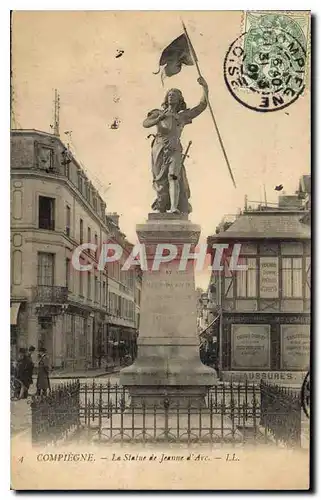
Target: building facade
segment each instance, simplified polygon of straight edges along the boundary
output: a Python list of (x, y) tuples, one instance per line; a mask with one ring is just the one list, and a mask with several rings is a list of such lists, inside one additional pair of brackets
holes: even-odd
[[(120, 242), (127, 252), (130, 246), (115, 221), (114, 214), (106, 215), (106, 205), (77, 161), (57, 136), (34, 130), (13, 130), (11, 134), (11, 342), (12, 356), (16, 355), (18, 348), (33, 345), (37, 348), (46, 347), (53, 367), (72, 370), (96, 367), (110, 344), (109, 326), (115, 323), (123, 329), (136, 335), (137, 311), (139, 307), (135, 302), (135, 271), (130, 271), (122, 277), (110, 275), (107, 266), (101, 272), (97, 268), (101, 244), (110, 240)], [(72, 264), (73, 251), (80, 245), (88, 242), (95, 243), (99, 250), (83, 250), (79, 261), (92, 267), (89, 271), (77, 271)]]
[(226, 258), (223, 271), (212, 273), (211, 281), (213, 306), (221, 313), (216, 329), (218, 340), (217, 354), (222, 380), (248, 380), (254, 382), (264, 379), (281, 383), (300, 383), (309, 368), (310, 346), (310, 270), (311, 264), (310, 241), (310, 227), (304, 222), (307, 212), (298, 197), (290, 202), (289, 197), (279, 196), (279, 206), (274, 208), (262, 207), (258, 210), (246, 210), (231, 223), (224, 227), (220, 226), (216, 234), (208, 238), (208, 243), (211, 248), (213, 244), (224, 243), (231, 250), (236, 243), (241, 245), (240, 255), (238, 264), (247, 266), (247, 270), (230, 271), (229, 266), (230, 257)]

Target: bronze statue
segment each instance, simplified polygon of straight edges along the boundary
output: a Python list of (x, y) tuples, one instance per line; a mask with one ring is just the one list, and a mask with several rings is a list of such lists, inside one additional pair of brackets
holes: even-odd
[(153, 204), (152, 209), (163, 213), (169, 210), (172, 213), (191, 213), (191, 207), (189, 203), (190, 192), (185, 170), (183, 163), (183, 152), (180, 140), (181, 134), (185, 125), (192, 123), (192, 120), (202, 113), (207, 107), (208, 86), (204, 78), (200, 77), (197, 81), (203, 88), (203, 95), (198, 105), (188, 110), (182, 94), (179, 89), (172, 89), (167, 92), (164, 102), (162, 106), (163, 110), (155, 109), (149, 112), (143, 123), (145, 129), (157, 125), (157, 132), (152, 143), (152, 164), (153, 186), (157, 194), (157, 198)]

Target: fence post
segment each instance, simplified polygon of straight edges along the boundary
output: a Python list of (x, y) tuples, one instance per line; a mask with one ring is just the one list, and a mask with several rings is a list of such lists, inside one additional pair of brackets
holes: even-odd
[(40, 410), (36, 403), (36, 397), (32, 395), (31, 406), (31, 429), (32, 443), (33, 445), (38, 444), (39, 440), (39, 432), (38, 428), (39, 422), (39, 412)]
[(167, 397), (164, 401), (164, 410), (165, 426), (164, 433), (167, 440), (168, 440), (169, 433), (168, 420), (168, 415), (169, 407), (170, 403), (168, 398)]
[(78, 432), (79, 431), (80, 425), (80, 419), (81, 403), (80, 398), (81, 400), (80, 391), (80, 382), (78, 378), (76, 388), (76, 404), (77, 408), (76, 413), (77, 424), (76, 422), (77, 428)]
[(288, 388), (284, 388), (273, 384), (264, 383), (262, 380), (260, 384), (261, 404), (261, 417), (260, 424), (265, 427), (265, 433), (267, 436), (267, 430), (271, 432), (277, 444), (280, 440), (288, 446), (300, 446), (301, 440), (301, 404), (300, 397)]
[(260, 382), (260, 424), (261, 426), (265, 426), (265, 422), (266, 402), (266, 395), (264, 389), (264, 383), (262, 379)]

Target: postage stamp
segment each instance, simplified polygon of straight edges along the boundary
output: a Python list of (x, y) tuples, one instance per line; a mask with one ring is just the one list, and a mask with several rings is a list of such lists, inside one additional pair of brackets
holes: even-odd
[(307, 12), (295, 15), (279, 12), (250, 12), (245, 14), (243, 20), (244, 32), (230, 46), (224, 61), (224, 76), (226, 84), (233, 97), (247, 108), (261, 112), (277, 111), (288, 106), (297, 100), (304, 90), (307, 78), (308, 62), (309, 17)]
[[(5, 256), (3, 270), (10, 280), (10, 321), (3, 335), (10, 364), (10, 482), (10, 489), (20, 491), (228, 491), (307, 491), (310, 487), (310, 424), (314, 422), (310, 408), (311, 337), (311, 307), (313, 262), (311, 255), (312, 178), (311, 173), (311, 95), (307, 80), (309, 29), (302, 16), (284, 12), (264, 13), (236, 11), (15, 10), (11, 11), (10, 90), (10, 162), (2, 168), (10, 183), (2, 182), (3, 200), (10, 199), (10, 267)], [(8, 302), (3, 300), (3, 318), (9, 317)], [(274, 111), (285, 108), (283, 112), (266, 114), (252, 111)], [(223, 79), (223, 61), (225, 56), (225, 86)], [(2, 446), (6, 463), (8, 448)], [(2, 362), (7, 378), (9, 366)]]
[(300, 41), (301, 45), (307, 50), (308, 48), (310, 28), (310, 11), (245, 11), (243, 16), (241, 33), (246, 33), (250, 31), (258, 30), (260, 28), (275, 28), (279, 27), (283, 30), (291, 34)]

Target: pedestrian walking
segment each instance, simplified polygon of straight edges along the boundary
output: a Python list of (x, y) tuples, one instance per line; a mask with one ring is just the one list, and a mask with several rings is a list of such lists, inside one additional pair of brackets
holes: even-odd
[(33, 382), (32, 377), (34, 365), (30, 357), (25, 348), (20, 348), (19, 353), (19, 358), (17, 367), (17, 371), (16, 378), (21, 383), (19, 398), (22, 399), (26, 399), (28, 396), (29, 387)]
[(31, 345), (28, 350), (29, 356), (34, 365), (35, 365), (37, 361), (36, 356), (35, 358), (36, 352), (35, 354), (36, 349), (35, 347)]
[(49, 358), (47, 352), (45, 348), (40, 348), (39, 351), (38, 369), (37, 382), (37, 395), (46, 395), (50, 390), (49, 367)]
[(19, 399), (20, 394), (21, 384), (17, 379), (18, 361), (19, 360), (15, 359), (11, 361), (11, 395), (12, 399)]
[(30, 362), (29, 365), (29, 373), (30, 385), (33, 385), (33, 380), (34, 370), (36, 362), (35, 353), (36, 350), (34, 346), (31, 345), (28, 350), (28, 354)]
[(112, 356), (113, 364), (115, 365), (116, 363), (118, 351), (118, 344), (117, 342), (113, 342), (112, 351)]
[(101, 346), (98, 346), (98, 368), (101, 369), (102, 363), (102, 361), (105, 355), (104, 350)]
[(119, 357), (120, 365), (123, 365), (126, 353), (126, 346), (124, 341), (120, 341), (119, 344)]

